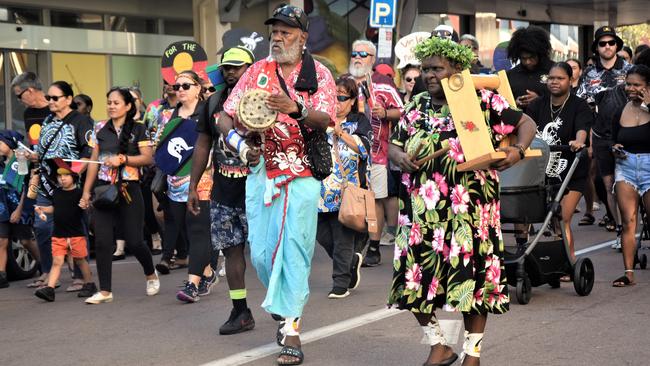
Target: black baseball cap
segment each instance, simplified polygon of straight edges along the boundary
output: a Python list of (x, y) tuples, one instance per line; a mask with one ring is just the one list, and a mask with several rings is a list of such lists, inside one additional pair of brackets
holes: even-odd
[(281, 5), (275, 9), (271, 18), (267, 19), (264, 23), (266, 25), (270, 25), (277, 21), (282, 22), (292, 27), (299, 28), (306, 33), (308, 31), (309, 23), (308, 17), (304, 10), (298, 7), (291, 5)]
[(594, 38), (594, 41), (592, 45), (592, 52), (597, 55), (598, 49), (598, 43), (600, 39), (605, 36), (612, 36), (616, 40), (617, 52), (621, 50), (624, 44), (623, 40), (618, 36), (613, 28), (609, 26), (603, 26), (596, 30)]

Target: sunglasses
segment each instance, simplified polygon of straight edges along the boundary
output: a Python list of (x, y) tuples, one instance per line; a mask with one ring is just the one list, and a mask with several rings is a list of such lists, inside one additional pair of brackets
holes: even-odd
[(369, 56), (375, 56), (365, 51), (352, 51), (351, 54), (351, 58), (357, 58), (355, 57), (365, 58)]
[(206, 89), (207, 92), (212, 93), (216, 92), (216, 88), (213, 86), (211, 86)]
[(56, 102), (58, 102), (59, 98), (63, 98), (65, 97), (64, 95), (58, 96), (45, 95), (44, 98), (45, 96), (46, 101), (48, 101), (49, 103), (50, 100)]
[(605, 47), (607, 45), (611, 46), (615, 46), (616, 44), (616, 40), (612, 40), (608, 41), (602, 41), (598, 42), (599, 47)]
[(343, 95), (339, 95), (338, 94), (337, 99), (340, 102), (344, 102), (351, 99), (353, 98), (351, 96)]
[(306, 28), (300, 20), (300, 16), (302, 15), (300, 9), (293, 6), (287, 5), (282, 6), (276, 9), (275, 10), (273, 14), (274, 16), (281, 15), (288, 17), (296, 21), (300, 27), (301, 29), (306, 30)]
[(439, 30), (434, 33), (434, 36), (439, 38), (446, 39), (452, 39), (453, 33), (449, 32), (450, 31)]
[(25, 89), (18, 94), (16, 96), (18, 100), (21, 100), (24, 93), (28, 91), (30, 89), (28, 88), (26, 89)]
[(415, 81), (415, 78), (407, 77), (406, 76), (405, 81), (411, 83), (409, 82)]
[(181, 84), (174, 84), (172, 87), (174, 91), (179, 91), (182, 87), (182, 89), (187, 91), (188, 90), (193, 86), (198, 85), (194, 83), (183, 83)]

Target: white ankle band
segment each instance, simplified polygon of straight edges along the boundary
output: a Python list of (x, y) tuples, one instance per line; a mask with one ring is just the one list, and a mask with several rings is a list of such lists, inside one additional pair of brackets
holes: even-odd
[(446, 337), (445, 338), (439, 323), (435, 317), (432, 317), (429, 323), (425, 326), (421, 326), (423, 333), (423, 337), (420, 344), (426, 344), (432, 346), (439, 344), (443, 345), (447, 345)]
[(285, 318), (285, 323), (282, 332), (285, 337), (288, 336), (298, 336), (300, 332), (301, 318), (299, 317), (294, 318), (290, 317)]
[(466, 355), (479, 358), (482, 346), (483, 333), (468, 333), (466, 330), (465, 335), (465, 340), (463, 346), (463, 356)]

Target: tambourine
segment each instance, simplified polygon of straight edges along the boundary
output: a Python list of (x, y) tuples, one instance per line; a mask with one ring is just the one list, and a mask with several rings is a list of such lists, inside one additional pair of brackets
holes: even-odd
[(251, 89), (244, 94), (240, 101), (237, 113), (238, 118), (247, 129), (254, 131), (264, 131), (272, 127), (276, 121), (278, 112), (268, 108), (265, 102), (267, 97), (270, 95), (270, 92), (262, 89)]

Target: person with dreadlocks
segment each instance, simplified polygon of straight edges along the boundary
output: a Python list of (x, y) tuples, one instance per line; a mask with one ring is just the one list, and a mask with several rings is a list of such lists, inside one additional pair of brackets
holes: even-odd
[(548, 95), (546, 84), (547, 76), (553, 63), (550, 58), (552, 47), (550, 41), (550, 34), (545, 30), (536, 26), (530, 26), (526, 28), (520, 28), (514, 32), (509, 43), (507, 51), (508, 57), (514, 63), (519, 62), (519, 64), (512, 69), (507, 71), (508, 79), (518, 107), (524, 108), (539, 96)]
[[(506, 158), (498, 162), (490, 169), (461, 172), (455, 167), (465, 160), (441, 80), (469, 68), (474, 57), (471, 50), (452, 41), (434, 37), (415, 46), (415, 54), (421, 62), (423, 78), (428, 91), (416, 95), (406, 108), (391, 139), (389, 158), (404, 171), (399, 193), (400, 205), (399, 226), (395, 242), (394, 273), (388, 299), (389, 306), (411, 311), (424, 331), (423, 343), (432, 346), (425, 365), (451, 365), (458, 357), (449, 346), (435, 315), (436, 308), (462, 312), (465, 326), (464, 358), (463, 365), (479, 365), (482, 340), (488, 313), (501, 314), (509, 310), (509, 298), (503, 261), (504, 249), (501, 232), (498, 170), (503, 170), (521, 160), (524, 150), (530, 145), (535, 133), (535, 123), (526, 115), (510, 106), (505, 98), (491, 91), (481, 90), (476, 96), (491, 131), (492, 142), (495, 147), (506, 135), (516, 133), (516, 145), (499, 149), (506, 153)], [(411, 158), (417, 150), (426, 156), (444, 146), (451, 147), (447, 154), (417, 165)]]

